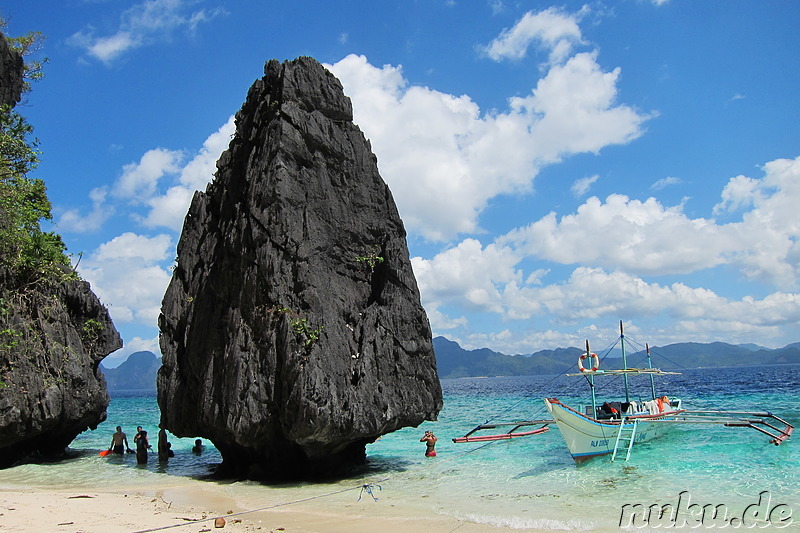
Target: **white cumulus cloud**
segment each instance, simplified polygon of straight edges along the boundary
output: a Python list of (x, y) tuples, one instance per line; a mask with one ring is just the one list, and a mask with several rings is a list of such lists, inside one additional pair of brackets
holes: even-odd
[(123, 167), (123, 172), (114, 187), (113, 193), (117, 197), (139, 201), (145, 201), (154, 195), (158, 189), (159, 182), (164, 176), (178, 172), (183, 158), (183, 153), (179, 151), (169, 150), (162, 148), (156, 148), (147, 151), (137, 163), (129, 163)]
[(410, 86), (403, 76), (401, 67), (386, 65), (381, 68), (371, 65), (364, 56), (351, 55), (328, 67), (342, 82), (346, 93), (353, 100), (355, 120), (372, 143), (382, 175), (389, 184), (407, 228), (432, 240), (448, 240), (460, 233), (472, 233), (479, 230), (479, 217), (492, 198), (499, 195), (528, 191), (541, 166), (554, 163), (571, 154), (600, 151), (605, 146), (630, 142), (643, 133), (642, 126), (649, 116), (616, 102), (619, 71), (605, 72), (596, 62), (596, 53), (574, 55), (563, 65), (553, 67), (540, 81), (529, 97), (510, 97), (508, 111), (481, 114), (479, 106), (466, 95), (456, 96), (417, 86)]
[(92, 190), (89, 195), (93, 208), (88, 214), (84, 215), (77, 209), (71, 209), (63, 210), (57, 217), (57, 225), (60, 232), (68, 232), (79, 233), (92, 232), (100, 229), (103, 225), (115, 212), (114, 206), (105, 203), (108, 195), (106, 187), (100, 187)]
[(88, 281), (103, 303), (109, 306), (109, 311), (114, 321), (135, 323), (152, 326), (156, 324), (162, 299), (171, 275), (160, 263), (168, 259), (174, 252), (174, 245), (171, 238), (165, 234), (149, 237), (127, 232), (101, 245), (80, 263), (79, 270), (82, 277)]
[(456, 247), (445, 250), (430, 260), (417, 257), (413, 261), (413, 266), (421, 291), (425, 297), (426, 303), (434, 304), (438, 301), (460, 299), (460, 304), (468, 308), (502, 312), (497, 285), (521, 280), (520, 273), (516, 271), (515, 266), (519, 259), (507, 248), (494, 245), (482, 246), (480, 242), (474, 239), (466, 239)]
[[(643, 201), (614, 193), (604, 201), (592, 196), (572, 214), (560, 216), (553, 212), (524, 227), (517, 228), (484, 246), (471, 238), (426, 260), (414, 258), (415, 271), (425, 306), (436, 309), (434, 328), (440, 323), (460, 328), (446, 313), (451, 309), (477, 309), (496, 320), (540, 320), (563, 324), (593, 323), (637, 316), (640, 323), (659, 317), (669, 317), (669, 327), (654, 332), (653, 341), (674, 342), (690, 338), (700, 341), (715, 340), (706, 332), (727, 332), (729, 342), (780, 337), (783, 326), (800, 320), (800, 294), (796, 293), (800, 271), (800, 219), (795, 213), (800, 197), (800, 158), (775, 160), (763, 165), (763, 178), (733, 177), (723, 191), (716, 211), (740, 215), (740, 219), (725, 223), (687, 216), (682, 206), (666, 207), (653, 197)], [(712, 289), (681, 282), (665, 284), (657, 281), (658, 277), (707, 271), (720, 267), (739, 271), (741, 278), (756, 278), (762, 285), (763, 296), (723, 297)], [(538, 268), (527, 274), (525, 264), (572, 265), (572, 272), (565, 281), (546, 284), (550, 270)], [(522, 346), (519, 336), (504, 343), (502, 338), (485, 339), (512, 352)], [(464, 338), (473, 346), (480, 346), (480, 332)], [(461, 271), (475, 269), (474, 277)]]
[(530, 46), (535, 43), (546, 49), (549, 53), (549, 61), (553, 64), (561, 62), (570, 55), (574, 46), (583, 43), (579, 22), (583, 13), (571, 14), (557, 8), (551, 7), (539, 12), (528, 12), (509, 29), (505, 30), (487, 46), (483, 49), (487, 56), (496, 61), (504, 59), (521, 59), (525, 57)]
[[(194, 192), (205, 187), (213, 178), (217, 159), (227, 147), (235, 128), (232, 116), (219, 129), (207, 138), (200, 150), (185, 164), (186, 152), (159, 148), (149, 150), (136, 162), (125, 165), (121, 175), (109, 192), (104, 188), (95, 189), (90, 194), (94, 209), (87, 215), (81, 215), (77, 208), (64, 211), (58, 221), (59, 231), (85, 232), (100, 229), (115, 213), (124, 212), (147, 228), (165, 228), (169, 233), (146, 235), (128, 231), (110, 239), (82, 257), (79, 267), (80, 275), (89, 282), (95, 292), (108, 307), (114, 321), (152, 327), (156, 326), (162, 299), (171, 276), (170, 268), (175, 255), (175, 242)], [(151, 340), (140, 340), (141, 348), (157, 352)], [(126, 349), (115, 354), (124, 358), (131, 352)]]
[(234, 116), (231, 116), (219, 129), (208, 137), (199, 151), (186, 165), (179, 170), (179, 176), (177, 182), (162, 193), (152, 195), (147, 201), (150, 210), (144, 217), (142, 221), (145, 226), (150, 228), (163, 227), (178, 231), (182, 228), (182, 224), (195, 191), (203, 191), (212, 180), (216, 171), (216, 163), (223, 151), (227, 149), (232, 135), (235, 131)]
[(94, 257), (99, 261), (109, 261), (135, 259), (140, 260), (145, 263), (151, 263), (161, 261), (167, 258), (171, 241), (169, 236), (163, 234), (151, 238), (135, 234), (130, 232), (126, 232), (99, 246)]
[(68, 41), (72, 45), (84, 49), (88, 55), (109, 65), (129, 51), (149, 44), (167, 39), (175, 30), (184, 30), (188, 33), (193, 33), (200, 23), (207, 22), (218, 16), (226, 13), (224, 9), (218, 7), (210, 10), (203, 9), (191, 11), (189, 7), (197, 3), (190, 0), (146, 0), (130, 7), (122, 13), (118, 29), (110, 35), (96, 36), (96, 29), (90, 26), (73, 34)]
[(630, 142), (641, 135), (643, 123), (654, 115), (639, 114), (634, 108), (616, 103), (618, 92), (617, 85), (621, 70), (617, 68), (610, 72), (605, 72), (596, 61), (597, 52), (576, 54), (563, 65), (555, 66), (540, 80), (530, 96), (522, 98), (516, 97), (511, 99), (512, 110), (526, 118), (532, 132), (527, 141), (527, 148), (533, 148), (539, 159), (546, 162), (559, 162), (564, 155), (586, 152), (597, 153), (606, 146)]
[(554, 212), (525, 227), (516, 229), (497, 239), (500, 243), (513, 246), (528, 256), (564, 264), (590, 264), (641, 275), (658, 275), (686, 273), (723, 264), (731, 259), (731, 255), (743, 249), (736, 226), (719, 226), (704, 218), (691, 219), (683, 213), (682, 206), (665, 207), (652, 197), (644, 201), (631, 199), (624, 195), (612, 194), (604, 202), (595, 197), (590, 198), (573, 214), (559, 217)]
[(216, 161), (227, 147), (235, 130), (234, 119), (232, 115), (217, 131), (211, 134), (193, 157), (186, 164), (187, 151), (157, 148), (146, 151), (138, 162), (132, 162), (123, 166), (121, 175), (109, 190), (104, 187), (91, 190), (92, 211), (84, 215), (77, 208), (64, 209), (59, 207), (58, 226), (60, 231), (80, 233), (97, 230), (116, 213), (127, 212), (132, 218), (148, 228), (166, 228), (179, 232), (195, 191), (204, 189), (213, 178), (216, 168)]

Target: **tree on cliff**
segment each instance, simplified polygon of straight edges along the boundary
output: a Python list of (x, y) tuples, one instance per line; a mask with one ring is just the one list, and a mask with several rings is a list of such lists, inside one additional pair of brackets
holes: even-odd
[[(41, 32), (35, 31), (31, 31), (24, 35), (17, 37), (11, 37), (5, 36), (6, 41), (12, 50), (16, 51), (25, 59), (23, 64), (22, 83), (22, 93), (30, 92), (30, 82), (39, 80), (44, 77), (43, 67), (49, 60), (47, 57), (40, 60), (31, 59), (30, 56), (42, 48), (45, 38)], [(5, 18), (0, 15), (0, 31), (4, 32), (7, 25)]]
[[(30, 172), (36, 168), (39, 160), (38, 140), (32, 137), (33, 128), (10, 104), (4, 103), (0, 108), (0, 269), (4, 272), (9, 288), (18, 289), (42, 279), (52, 280), (76, 276), (71, 270), (62, 268), (70, 264), (61, 237), (55, 233), (42, 231), (40, 222), (52, 220), (51, 207), (43, 180), (29, 177)], [(22, 37), (7, 39), (11, 48), (17, 51), (24, 57), (37, 49), (42, 37), (38, 32), (32, 32)], [(41, 79), (43, 61), (26, 61), (23, 66), (23, 92), (30, 90), (29, 81)], [(0, 18), (0, 29), (4, 23)]]
[(32, 33), (18, 39), (7, 39), (0, 31), (0, 469), (32, 455), (58, 457), (75, 436), (89, 428), (93, 429), (105, 419), (109, 398), (99, 364), (104, 357), (123, 345), (108, 313), (87, 282), (81, 280), (71, 267), (60, 235), (42, 230), (41, 222), (53, 219), (43, 180), (30, 177), (38, 162), (38, 143), (32, 136), (32, 128), (14, 108), (29, 88), (28, 82), (41, 78), (41, 62), (26, 61), (24, 56), (34, 50), (41, 39), (40, 33)]

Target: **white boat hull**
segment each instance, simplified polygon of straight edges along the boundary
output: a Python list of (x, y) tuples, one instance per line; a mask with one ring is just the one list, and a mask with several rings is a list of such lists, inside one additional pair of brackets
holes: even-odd
[[(573, 458), (578, 464), (595, 457), (612, 454), (616, 445), (620, 427), (620, 419), (599, 420), (585, 416), (559, 402), (556, 398), (544, 399), (547, 408), (560, 431)], [(634, 438), (634, 445), (651, 440), (660, 436), (669, 429), (670, 424), (658, 423), (653, 421), (671, 419), (685, 411), (668, 411), (659, 415), (640, 415), (625, 419), (625, 429), (633, 426), (634, 420), (638, 420), (637, 426)], [(624, 451), (628, 445), (627, 441), (622, 441), (619, 447)]]

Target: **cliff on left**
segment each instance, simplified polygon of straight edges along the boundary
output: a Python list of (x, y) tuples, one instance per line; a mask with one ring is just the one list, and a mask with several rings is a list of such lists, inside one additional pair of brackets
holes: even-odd
[[(30, 455), (59, 456), (77, 435), (88, 428), (94, 428), (105, 419), (109, 399), (104, 379), (97, 366), (105, 356), (122, 346), (120, 337), (104, 307), (86, 282), (79, 279), (70, 269), (59, 236), (39, 230), (39, 211), (50, 212), (42, 182), (28, 178), (9, 146), (14, 144), (9, 124), (18, 119), (12, 108), (20, 101), (24, 85), (24, 60), (0, 33), (0, 112), (3, 116), (2, 159), (0, 163), (0, 309), (0, 467), (8, 467)], [(48, 253), (57, 250), (56, 258)]]

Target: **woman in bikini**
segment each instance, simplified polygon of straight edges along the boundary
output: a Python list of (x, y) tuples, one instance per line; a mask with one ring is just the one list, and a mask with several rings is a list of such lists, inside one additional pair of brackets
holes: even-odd
[(420, 440), (420, 442), (426, 442), (426, 448), (425, 457), (436, 457), (435, 445), (438, 439), (431, 431), (426, 431), (424, 435)]

